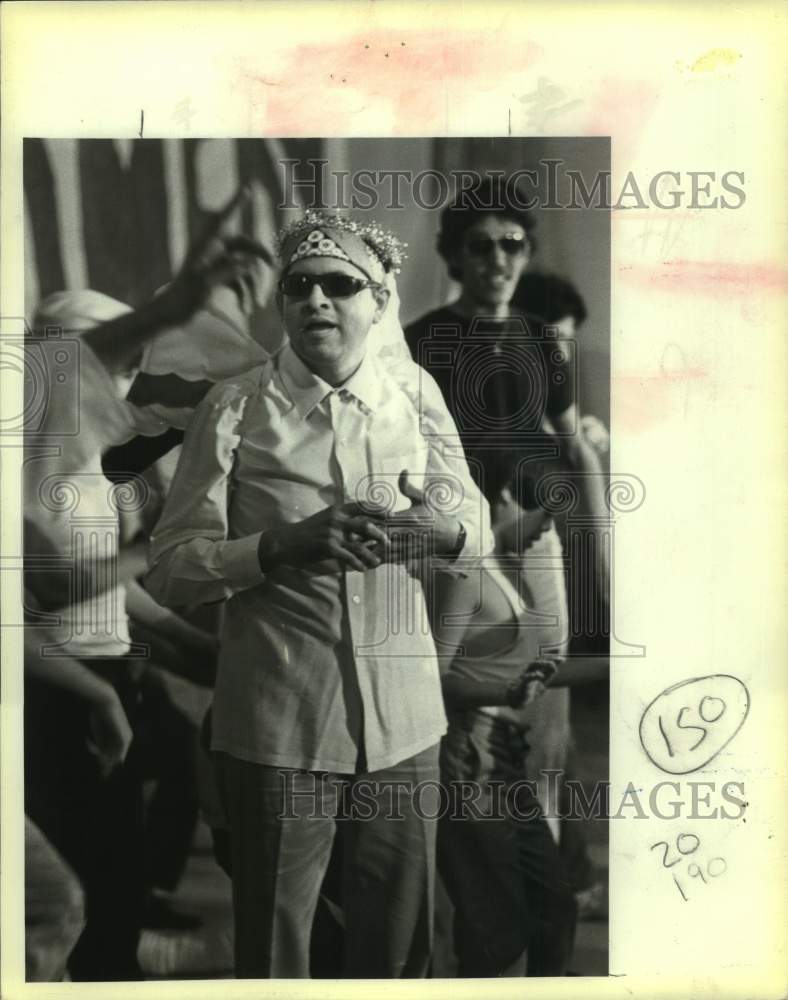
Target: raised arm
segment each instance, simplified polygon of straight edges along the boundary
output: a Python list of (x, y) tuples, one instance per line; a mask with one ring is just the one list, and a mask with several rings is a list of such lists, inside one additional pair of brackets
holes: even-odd
[[(601, 462), (599, 452), (608, 446), (604, 436), (605, 429), (599, 420), (595, 422), (593, 432), (589, 434), (584, 419), (580, 419), (574, 404), (569, 410), (557, 417), (551, 418), (556, 430), (566, 435), (562, 440), (562, 460), (568, 479), (576, 484), (579, 501), (577, 513), (589, 519), (587, 529), (595, 534), (594, 557), (594, 577), (597, 590), (604, 602), (609, 604), (609, 592), (611, 580), (608, 548), (604, 537), (609, 527), (609, 510), (606, 494), (608, 478)], [(594, 434), (600, 436), (598, 447), (593, 444)]]
[(272, 255), (264, 246), (244, 236), (228, 235), (224, 232), (228, 222), (249, 195), (244, 187), (216, 215), (206, 230), (190, 249), (183, 264), (172, 282), (150, 302), (131, 312), (99, 326), (82, 335), (110, 373), (127, 371), (137, 360), (145, 344), (163, 330), (184, 323), (205, 304), (213, 289), (222, 284), (235, 288), (243, 307), (254, 293), (255, 271), (258, 260), (273, 265)]
[(441, 667), (442, 692), (447, 709), (456, 711), (485, 706), (505, 706), (519, 708), (538, 697), (557, 668), (552, 660), (538, 658), (529, 663), (524, 662), (524, 669), (510, 680), (500, 679), (477, 679), (451, 669), (451, 664), (457, 656), (466, 654), (466, 646), (474, 648), (474, 655), (491, 658), (500, 647), (509, 645), (519, 626), (511, 617), (511, 609), (497, 586), (487, 586), (486, 570), (481, 559), (476, 567), (461, 575), (449, 573), (434, 566), (429, 574), (427, 588), (431, 626)]
[(476, 680), (453, 673), (444, 674), (441, 679), (444, 702), (449, 709), (458, 710), (488, 706), (507, 706), (514, 709), (518, 709), (533, 701), (541, 695), (555, 670), (555, 662), (545, 659), (532, 661), (512, 682), (485, 680)]

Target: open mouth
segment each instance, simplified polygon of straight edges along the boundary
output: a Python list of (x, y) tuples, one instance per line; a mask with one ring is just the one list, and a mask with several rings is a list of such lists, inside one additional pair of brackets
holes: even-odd
[(511, 278), (508, 274), (502, 273), (497, 273), (493, 274), (488, 274), (484, 277), (486, 282), (493, 287), (503, 287), (510, 282)]
[(327, 333), (336, 329), (336, 324), (326, 320), (313, 320), (306, 324), (302, 327), (303, 332), (310, 333)]

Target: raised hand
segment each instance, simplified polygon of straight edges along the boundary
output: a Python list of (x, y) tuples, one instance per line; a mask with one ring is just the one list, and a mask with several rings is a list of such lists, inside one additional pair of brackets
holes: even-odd
[(271, 252), (260, 243), (242, 235), (227, 235), (226, 230), (228, 222), (250, 197), (250, 190), (245, 186), (220, 210), (202, 235), (190, 249), (183, 264), (175, 278), (159, 297), (159, 305), (173, 324), (185, 322), (206, 303), (212, 291), (221, 284), (230, 287), (238, 296), (242, 311), (247, 315), (252, 311), (255, 301), (259, 302), (263, 271), (275, 265)]
[(423, 491), (412, 483), (407, 470), (401, 470), (398, 483), (400, 492), (411, 501), (411, 507), (407, 510), (386, 515), (386, 530), (392, 546), (390, 555), (393, 560), (400, 558), (422, 558), (433, 555), (447, 555), (454, 552), (461, 529), (460, 522), (431, 507)]

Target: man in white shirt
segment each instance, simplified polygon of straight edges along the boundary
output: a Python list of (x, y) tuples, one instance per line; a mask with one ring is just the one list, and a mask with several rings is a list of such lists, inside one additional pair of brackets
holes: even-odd
[[(367, 818), (347, 822), (343, 898), (346, 933), (345, 974), (352, 977), (426, 976), (430, 962), (435, 828), (417, 786), (438, 780), (438, 744), (446, 728), (438, 666), (420, 584), (408, 571), (408, 559), (430, 553), (447, 561), (492, 550), (488, 507), (471, 479), (451, 421), (436, 385), (408, 363), (391, 363), (378, 356), (400, 244), (379, 228), (309, 212), (282, 236), (279, 304), (289, 341), (270, 362), (214, 387), (190, 424), (166, 508), (153, 536), (148, 587), (159, 602), (172, 605), (227, 601), (214, 706), (213, 736), (230, 828), (236, 932), (236, 976), (307, 978), (311, 923), (334, 837), (337, 790), (353, 799), (364, 781), (381, 783)], [(437, 477), (445, 487), (442, 511), (422, 504), (422, 492)]]

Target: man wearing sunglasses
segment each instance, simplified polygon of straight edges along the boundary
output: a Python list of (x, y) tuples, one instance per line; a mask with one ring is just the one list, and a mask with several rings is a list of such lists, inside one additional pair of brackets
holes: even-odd
[[(542, 324), (511, 303), (534, 248), (534, 218), (515, 201), (505, 178), (489, 178), (465, 192), (442, 211), (438, 248), (461, 292), (456, 300), (427, 314), (404, 330), (413, 358), (436, 379), (456, 424), (475, 480), (490, 503), (499, 552), (519, 567), (519, 588), (529, 608), (537, 612), (531, 626), (542, 655), (566, 656), (568, 617), (560, 540), (550, 518), (537, 501), (536, 485), (545, 463), (559, 453), (555, 436), (544, 431), (572, 408), (574, 385), (564, 356), (542, 338)], [(455, 908), (455, 940), (464, 942), (460, 965), (468, 976), (507, 974), (493, 965), (479, 942), (509, 934), (512, 921), (508, 892), (500, 893), (492, 909), (501, 921), (498, 929), (489, 922), (490, 902), (496, 891), (496, 868), (487, 861), (497, 849), (484, 824), (469, 819), (440, 829), (437, 862)], [(529, 975), (565, 975), (574, 927), (574, 901), (567, 889), (554, 835), (544, 816), (517, 825), (518, 861), (508, 877), (536, 918), (527, 939)], [(490, 755), (494, 760), (512, 727), (533, 750), (523, 776), (540, 782), (534, 766), (543, 765), (545, 749), (530, 739), (535, 718), (547, 715), (550, 704), (555, 708), (546, 727), (539, 727), (539, 738), (566, 746), (568, 738), (568, 693), (549, 691), (535, 706), (517, 709), (485, 706), (474, 735), (484, 742), (491, 727)], [(544, 933), (539, 920), (550, 909), (551, 934)], [(488, 889), (476, 898), (466, 887), (474, 883)]]
[[(401, 244), (379, 227), (310, 212), (280, 236), (281, 271), (277, 300), (289, 340), (268, 363), (214, 387), (188, 427), (176, 475), (152, 543), (149, 589), (165, 605), (227, 601), (213, 711), (212, 744), (228, 824), (234, 900), (236, 976), (244, 978), (308, 978), (310, 931), (336, 831), (338, 804), (351, 808), (344, 828), (343, 907), (345, 930), (344, 975), (355, 978), (426, 976), (431, 954), (435, 832), (434, 805), (419, 799), (424, 781), (438, 787), (438, 744), (446, 728), (438, 664), (420, 584), (409, 571), (410, 556), (430, 555), (447, 561), (491, 551), (488, 507), (473, 482), (461, 452), (423, 437), (423, 415), (457, 435), (437, 387), (427, 388), (420, 412), (417, 387), (407, 382), (416, 366), (386, 362), (379, 356), (393, 312), (393, 274), (402, 257)], [(454, 500), (443, 514), (427, 508), (419, 488), (434, 475), (436, 462)], [(363, 817), (352, 809), (364, 785)]]
[[(500, 504), (502, 491), (512, 491), (511, 474), (524, 455), (524, 446), (535, 447), (547, 422), (557, 422), (574, 404), (574, 384), (564, 356), (549, 348), (541, 335), (542, 323), (513, 302), (516, 289), (535, 249), (533, 216), (513, 199), (505, 178), (492, 177), (463, 192), (443, 210), (437, 248), (447, 265), (449, 276), (461, 286), (459, 298), (422, 316), (404, 330), (413, 359), (435, 378), (457, 427), (474, 476), (489, 502)], [(544, 520), (541, 514), (528, 519), (528, 530), (536, 530)], [(536, 507), (531, 483), (526, 489), (528, 506)]]

